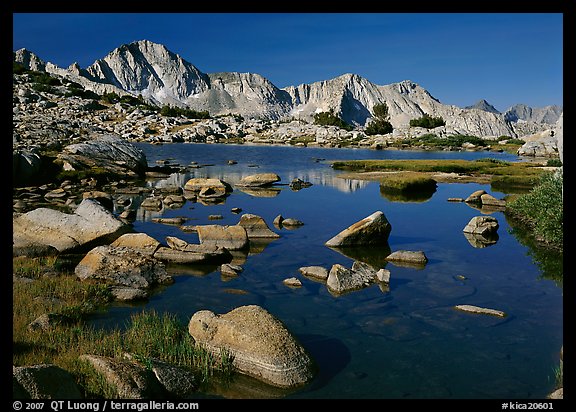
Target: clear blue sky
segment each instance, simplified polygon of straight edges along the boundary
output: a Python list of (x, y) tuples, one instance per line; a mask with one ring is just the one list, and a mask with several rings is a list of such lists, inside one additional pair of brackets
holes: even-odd
[(64, 68), (76, 61), (84, 68), (123, 44), (143, 39), (162, 44), (206, 73), (227, 71), (259, 73), (279, 88), (330, 79), (345, 73), (355, 73), (378, 85), (385, 85), (408, 79), (416, 82), (443, 103), (465, 107), (483, 98), (503, 112), (514, 104), (522, 103), (534, 107), (563, 104), (563, 13), (253, 13), (13, 13), (13, 51), (24, 47), (45, 60)]

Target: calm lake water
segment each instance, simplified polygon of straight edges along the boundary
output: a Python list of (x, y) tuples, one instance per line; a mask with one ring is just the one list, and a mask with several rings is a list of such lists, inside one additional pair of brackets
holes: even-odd
[[(195, 162), (202, 167), (147, 183), (152, 186), (182, 186), (191, 177), (219, 178), (233, 185), (246, 175), (273, 171), (281, 177), (281, 185), (259, 195), (235, 188), (223, 204), (209, 205), (188, 202), (181, 208), (152, 212), (140, 210), (133, 228), (165, 243), (166, 236), (176, 236), (191, 243), (199, 243), (196, 233), (186, 233), (175, 226), (151, 222), (152, 217), (186, 217), (188, 225), (215, 224), (234, 225), (245, 212), (261, 216), (280, 237), (237, 258), (244, 270), (237, 278), (222, 277), (217, 267), (168, 267), (176, 282), (158, 291), (142, 304), (117, 304), (93, 322), (103, 327), (124, 325), (132, 313), (148, 310), (176, 314), (185, 324), (196, 311), (206, 309), (221, 314), (245, 304), (258, 304), (282, 321), (308, 350), (320, 368), (313, 382), (295, 391), (281, 391), (243, 378), (206, 396), (234, 398), (443, 399), (544, 399), (555, 387), (555, 369), (559, 364), (559, 352), (563, 342), (563, 289), (543, 274), (531, 251), (514, 236), (503, 212), (490, 213), (499, 221), (498, 242), (485, 248), (474, 247), (462, 233), (467, 222), (483, 213), (463, 202), (448, 202), (449, 197), (464, 197), (481, 188), (499, 199), (505, 196), (486, 185), (472, 183), (440, 184), (430, 198), (417, 201), (397, 200), (381, 193), (378, 182), (342, 179), (330, 166), (331, 159), (456, 159), (494, 158), (515, 161), (519, 159), (511, 154), (486, 152), (430, 152), (231, 145), (180, 144), (153, 145), (139, 144), (151, 166), (161, 159), (185, 166)], [(325, 285), (302, 276), (297, 269), (304, 266), (331, 266), (337, 262), (350, 268), (355, 258), (391, 270), (389, 289), (375, 285), (337, 297), (330, 293)], [(323, 245), (333, 235), (376, 211), (383, 211), (392, 226), (388, 247), (377, 247), (347, 252), (350, 257)], [(401, 266), (383, 261), (394, 250), (423, 251), (430, 261), (422, 268)], [(460, 312), (452, 307), (461, 303), (501, 310), (509, 314), (504, 318)], [(276, 228), (272, 222), (278, 214), (301, 220), (305, 225), (292, 230)], [(287, 186), (296, 177), (313, 184), (296, 192)], [(284, 278), (300, 278), (303, 287), (293, 288), (283, 284)], [(222, 215), (222, 220), (209, 220), (208, 215)], [(242, 208), (241, 214), (232, 213), (231, 208)]]

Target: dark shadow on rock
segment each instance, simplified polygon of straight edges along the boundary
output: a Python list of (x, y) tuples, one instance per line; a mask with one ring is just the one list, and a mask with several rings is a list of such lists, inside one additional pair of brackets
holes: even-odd
[(387, 264), (386, 257), (391, 253), (391, 249), (388, 243), (377, 245), (352, 246), (344, 247), (328, 247), (331, 249), (349, 258), (366, 263), (373, 267), (374, 269), (378, 270), (385, 267)]

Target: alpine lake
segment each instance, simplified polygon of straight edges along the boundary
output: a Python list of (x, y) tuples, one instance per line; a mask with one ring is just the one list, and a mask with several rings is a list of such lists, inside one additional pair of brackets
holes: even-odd
[[(181, 186), (192, 177), (217, 178), (231, 184), (235, 190), (218, 205), (187, 201), (181, 208), (152, 211), (139, 208), (133, 225), (136, 232), (144, 232), (165, 244), (166, 236), (174, 236), (193, 244), (199, 242), (196, 232), (184, 232), (178, 226), (152, 222), (157, 217), (184, 217), (187, 225), (221, 224), (235, 226), (244, 212), (261, 216), (280, 237), (263, 243), (255, 243), (237, 262), (244, 270), (236, 277), (222, 276), (217, 265), (168, 265), (168, 271), (176, 282), (158, 289), (144, 303), (117, 303), (90, 319), (93, 326), (105, 328), (124, 327), (133, 313), (150, 310), (176, 315), (185, 325), (196, 311), (207, 309), (220, 315), (242, 305), (259, 305), (278, 318), (309, 352), (319, 369), (314, 379), (306, 386), (292, 390), (273, 388), (241, 375), (209, 393), (199, 393), (198, 398), (387, 399), (543, 399), (555, 389), (555, 372), (559, 365), (563, 336), (562, 257), (538, 250), (520, 228), (514, 228), (501, 210), (490, 213), (499, 223), (497, 242), (482, 248), (469, 241), (462, 231), (469, 220), (484, 213), (464, 202), (452, 202), (448, 198), (467, 198), (472, 192), (482, 189), (500, 200), (506, 194), (492, 190), (489, 184), (467, 183), (438, 183), (435, 193), (410, 199), (383, 194), (378, 181), (344, 179), (329, 165), (336, 160), (371, 159), (475, 159), (488, 157), (508, 161), (522, 160), (515, 155), (497, 152), (384, 150), (251, 145), (191, 144), (180, 143), (157, 145), (137, 143), (151, 166), (163, 161), (193, 167), (165, 178), (147, 179), (147, 185), (155, 187)], [(336, 262), (350, 268), (356, 259), (390, 271), (389, 285), (376, 284), (335, 297), (325, 284), (300, 275), (299, 267), (322, 266), (329, 270)], [(325, 242), (344, 229), (377, 211), (382, 211), (392, 226), (387, 246), (355, 247), (341, 251), (325, 246)], [(267, 172), (277, 173), (282, 180), (266, 190), (253, 191), (234, 187), (243, 176)], [(421, 267), (394, 264), (384, 259), (395, 250), (423, 251), (429, 260)], [(460, 303), (505, 311), (505, 317), (468, 313), (453, 309)], [(300, 220), (305, 224), (292, 229), (272, 225), (276, 215)], [(288, 184), (296, 177), (313, 185), (294, 191)], [(300, 287), (289, 287), (282, 281), (295, 276), (302, 282)], [(142, 195), (132, 200), (142, 202)]]

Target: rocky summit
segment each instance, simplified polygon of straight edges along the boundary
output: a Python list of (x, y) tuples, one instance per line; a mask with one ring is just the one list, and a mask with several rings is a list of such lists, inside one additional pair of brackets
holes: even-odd
[(500, 114), (486, 100), (465, 108), (442, 103), (421, 86), (409, 80), (387, 85), (377, 85), (355, 74), (347, 73), (333, 79), (279, 89), (263, 76), (253, 73), (224, 72), (207, 74), (162, 45), (145, 40), (122, 45), (84, 69), (75, 64), (65, 69), (44, 61), (30, 51), (23, 49), (14, 52), (14, 61), (29, 69), (48, 73), (78, 84), (98, 94), (109, 93), (139, 97), (153, 104), (183, 107), (198, 111), (206, 111), (212, 116), (228, 114), (239, 115), (247, 119), (296, 120), (312, 123), (315, 113), (332, 111), (348, 123), (362, 129), (373, 120), (373, 109), (376, 104), (386, 103), (389, 109), (389, 120), (397, 133), (405, 133), (411, 120), (425, 115), (444, 118), (446, 124), (437, 134), (464, 134), (482, 137), (508, 136), (515, 138), (552, 129), (563, 110), (558, 106), (532, 108), (519, 104)]

